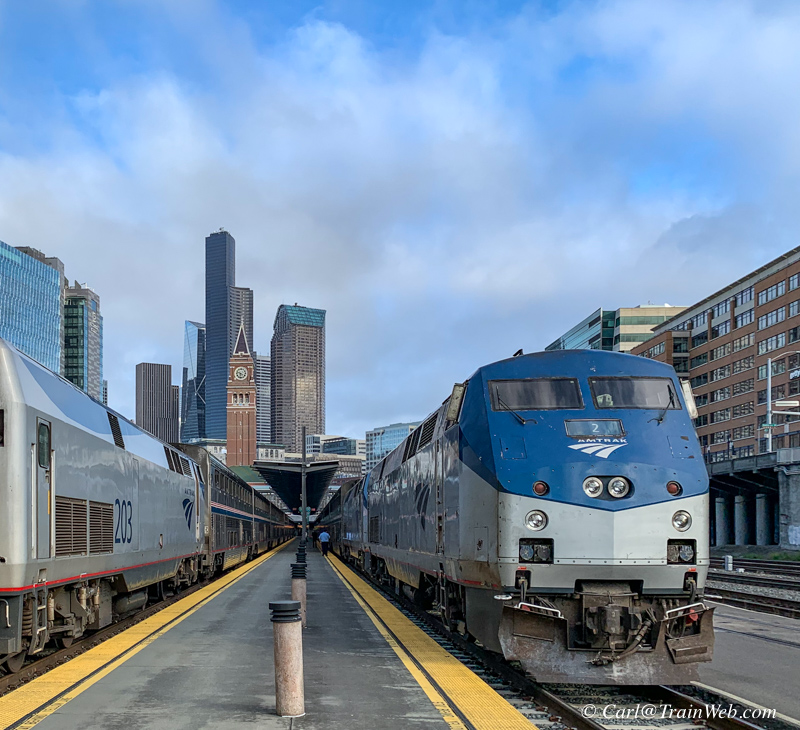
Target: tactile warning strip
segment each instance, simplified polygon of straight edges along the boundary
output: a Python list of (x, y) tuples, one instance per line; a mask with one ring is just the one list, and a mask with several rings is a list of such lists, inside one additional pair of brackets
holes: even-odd
[[(536, 726), (478, 676), (413, 623), (354, 572), (339, 561), (334, 563), (329, 556), (330, 564), (339, 576), (352, 590), (365, 610), (381, 623), (396, 643), (407, 652), (460, 719), (452, 721), (442, 712), (443, 718), (453, 728), (464, 727), (476, 730), (533, 730)], [(421, 682), (422, 689), (431, 696)]]
[(186, 597), (62, 665), (0, 698), (0, 728), (26, 730), (33, 727), (73, 699), (221, 593), (288, 545), (290, 541), (244, 565)]

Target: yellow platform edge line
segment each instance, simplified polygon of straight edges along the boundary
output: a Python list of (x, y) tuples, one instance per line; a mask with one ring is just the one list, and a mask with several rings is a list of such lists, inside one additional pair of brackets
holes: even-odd
[(459, 719), (445, 699), (436, 689), (414, 663), (409, 654), (397, 642), (371, 608), (351, 585), (333, 562), (329, 560), (331, 567), (389, 645), (435, 707), (440, 713), (444, 721), (454, 730), (468, 730), (463, 722)]
[(24, 730), (32, 728), (141, 651), (290, 544), (290, 540), (169, 606), (58, 667), (0, 698), (0, 727), (5, 729)]
[(403, 649), (435, 680), (449, 704), (455, 707), (476, 730), (531, 730), (537, 727), (482, 679), (417, 626), (357, 574), (342, 562), (336, 565), (329, 558), (329, 562), (341, 579), (359, 594), (391, 636), (395, 637)]

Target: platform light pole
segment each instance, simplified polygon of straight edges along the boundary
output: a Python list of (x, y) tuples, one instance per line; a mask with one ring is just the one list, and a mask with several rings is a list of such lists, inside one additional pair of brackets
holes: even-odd
[(307, 457), (306, 448), (306, 434), (307, 428), (304, 424), (302, 427), (302, 452), (301, 475), (301, 503), (302, 531), (301, 536), (304, 543), (307, 539), (308, 525), (307, 502), (306, 475), (306, 461)]

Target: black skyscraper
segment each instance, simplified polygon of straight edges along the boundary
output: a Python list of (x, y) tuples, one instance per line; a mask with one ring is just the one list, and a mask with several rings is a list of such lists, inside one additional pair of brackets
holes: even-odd
[(232, 290), (235, 285), (235, 239), (226, 231), (222, 230), (211, 234), (206, 239), (206, 335), (205, 422), (206, 438), (225, 439), (227, 435), (227, 396), (228, 366), (232, 345), (231, 338), (232, 324)]

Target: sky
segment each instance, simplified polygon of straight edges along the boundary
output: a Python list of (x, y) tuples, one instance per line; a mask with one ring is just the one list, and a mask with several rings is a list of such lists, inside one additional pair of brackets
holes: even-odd
[(204, 238), (222, 226), (236, 238), (237, 285), (254, 289), (255, 349), (267, 353), (277, 306), (294, 303), (327, 309), (327, 432), (362, 437), (366, 429), (425, 416), (478, 367), (516, 352), (540, 350), (595, 309), (654, 303), (688, 306), (798, 244), (800, 161), (800, 2), (738, 0), (429, 1), (105, 0), (0, 0), (0, 239), (14, 246), (32, 246), (64, 261), (67, 275), (99, 293), (104, 321), (104, 364), (111, 406), (133, 418), (135, 363), (169, 362), (179, 383), (185, 320), (204, 320)]

